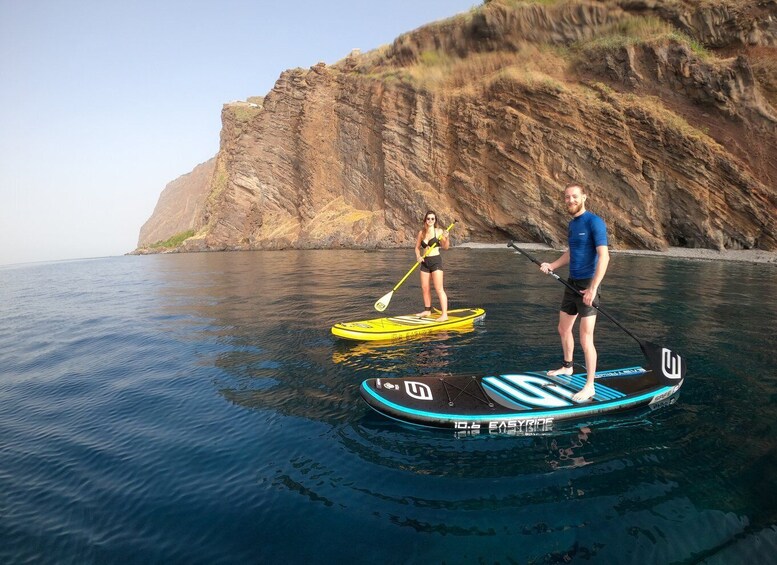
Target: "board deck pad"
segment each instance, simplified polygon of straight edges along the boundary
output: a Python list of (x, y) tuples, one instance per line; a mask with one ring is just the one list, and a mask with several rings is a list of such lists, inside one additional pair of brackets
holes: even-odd
[(336, 323), (331, 330), (335, 336), (347, 339), (358, 340), (381, 340), (404, 339), (430, 332), (457, 328), (472, 324), (485, 316), (485, 311), (479, 307), (448, 310), (448, 320), (439, 322), (440, 312), (436, 309), (429, 316), (421, 317), (414, 314), (396, 316), (349, 322)]
[(546, 371), (501, 374), (488, 376), (466, 375), (448, 375), (401, 378), (378, 378), (364, 380), (360, 389), (363, 399), (376, 411), (386, 416), (412, 424), (480, 433), (527, 433), (552, 431), (554, 423), (657, 405), (673, 397), (682, 384), (682, 380), (671, 387), (661, 383), (652, 371), (639, 366), (597, 372), (594, 397), (587, 401), (577, 403), (571, 398), (587, 382), (585, 373), (568, 376), (549, 376)]

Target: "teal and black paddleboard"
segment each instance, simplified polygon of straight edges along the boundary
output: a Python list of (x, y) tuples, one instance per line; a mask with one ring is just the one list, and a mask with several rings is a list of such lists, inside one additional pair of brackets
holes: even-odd
[(504, 433), (525, 434), (552, 431), (554, 424), (664, 404), (671, 401), (682, 385), (683, 376), (679, 374), (656, 373), (641, 366), (597, 372), (594, 398), (579, 403), (572, 400), (573, 395), (583, 387), (586, 381), (585, 372), (568, 376), (548, 376), (546, 371), (536, 372), (509, 373), (489, 376), (461, 375), (448, 375), (401, 378), (374, 378), (365, 380), (359, 389), (363, 398), (376, 412), (400, 421), (429, 427), (446, 428), (474, 433)]

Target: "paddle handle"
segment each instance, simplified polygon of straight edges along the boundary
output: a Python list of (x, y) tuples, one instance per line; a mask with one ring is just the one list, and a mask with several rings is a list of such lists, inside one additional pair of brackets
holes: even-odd
[[(416, 262), (412, 267), (405, 275), (397, 284), (392, 290), (392, 292), (397, 290), (403, 283), (420, 264), (420, 262)], [(437, 243), (433, 243), (432, 245), (427, 248), (422, 257), (422, 259), (426, 257), (437, 245)], [(453, 227), (456, 222), (455, 220), (445, 229), (445, 234), (448, 234)]]

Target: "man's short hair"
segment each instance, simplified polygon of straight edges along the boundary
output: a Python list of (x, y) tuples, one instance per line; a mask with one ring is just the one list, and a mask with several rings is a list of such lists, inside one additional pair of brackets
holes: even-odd
[(586, 194), (586, 190), (581, 184), (575, 183), (570, 183), (565, 187), (565, 191), (570, 188), (578, 188), (580, 189), (582, 194)]

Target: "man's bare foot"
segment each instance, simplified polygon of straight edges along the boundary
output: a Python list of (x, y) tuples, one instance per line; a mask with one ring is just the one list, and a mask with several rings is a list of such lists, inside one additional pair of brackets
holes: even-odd
[(430, 310), (426, 310), (422, 312), (417, 314), (416, 313), (416, 317), (421, 318), (427, 317), (431, 315), (431, 311)]
[(595, 389), (593, 385), (586, 384), (579, 392), (573, 395), (572, 400), (579, 403), (588, 401), (592, 399), (595, 394)]
[(548, 376), (572, 376), (574, 371), (573, 367), (562, 367), (555, 370), (546, 371)]
[(437, 322), (441, 322), (446, 321), (448, 320), (448, 316), (446, 314), (445, 316), (441, 316), (436, 319)]

